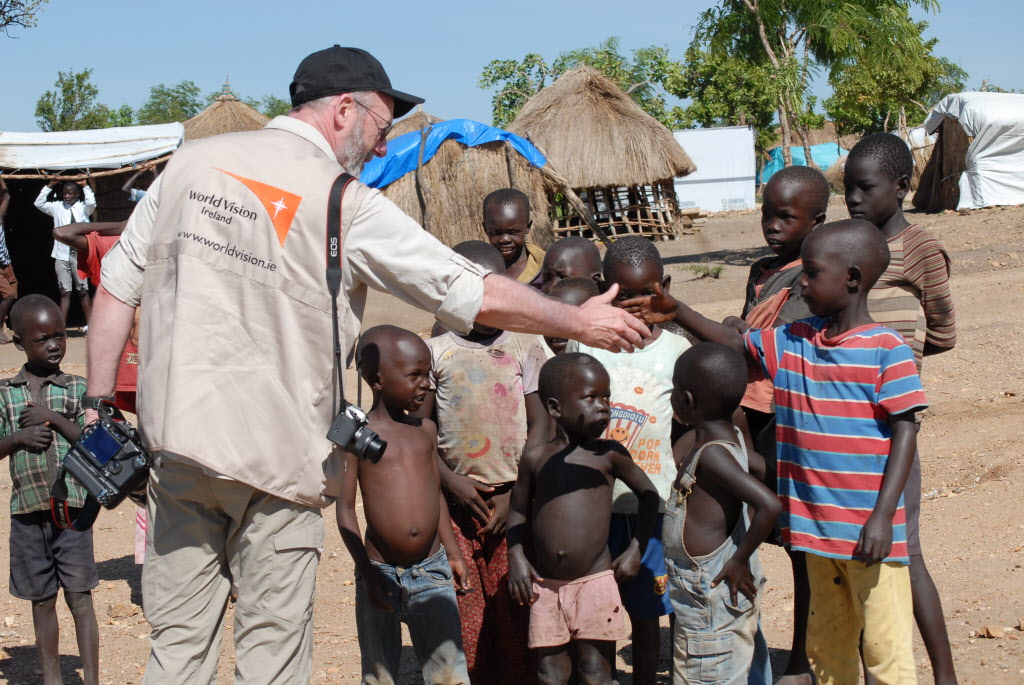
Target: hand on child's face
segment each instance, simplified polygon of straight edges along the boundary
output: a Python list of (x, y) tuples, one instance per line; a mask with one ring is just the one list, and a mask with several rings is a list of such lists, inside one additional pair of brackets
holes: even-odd
[(652, 294), (633, 297), (615, 302), (615, 305), (640, 319), (648, 326), (670, 322), (675, 319), (677, 301), (670, 295), (664, 292), (659, 282), (654, 286)]

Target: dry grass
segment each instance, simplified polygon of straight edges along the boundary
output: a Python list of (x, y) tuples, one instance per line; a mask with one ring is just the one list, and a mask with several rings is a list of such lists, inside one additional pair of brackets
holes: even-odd
[(666, 127), (645, 112), (609, 79), (593, 68), (581, 66), (567, 72), (528, 101), (508, 130), (529, 139), (539, 147), (572, 188), (603, 188), (648, 185), (694, 172), (696, 167)]
[(823, 172), (832, 190), (837, 193), (844, 194), (844, 176), (846, 156), (840, 157), (827, 169)]
[(469, 148), (453, 140), (443, 142), (434, 157), (422, 167), (420, 174), (426, 198), (426, 221), (416, 185), (415, 173), (407, 174), (383, 190), (385, 195), (446, 245), (452, 246), (465, 240), (483, 239), (482, 220), (482, 201), (487, 194), (502, 187), (513, 187), (523, 191), (529, 198), (532, 210), (533, 228), (530, 235), (530, 241), (545, 247), (553, 241), (543, 172), (527, 163), (522, 157), (503, 142), (496, 142)]
[(413, 131), (418, 131), (425, 127), (433, 124), (442, 122), (443, 120), (419, 108), (416, 111), (394, 124), (387, 137), (390, 140)]
[(914, 207), (925, 212), (938, 212), (947, 209), (956, 209), (959, 199), (959, 189), (958, 184), (961, 173), (966, 169), (965, 155), (971, 141), (957, 120), (947, 116), (942, 122), (938, 130), (939, 137), (922, 172), (918, 188), (913, 198)]
[(260, 129), (268, 123), (270, 119), (231, 94), (222, 94), (213, 103), (200, 113), (184, 123), (186, 141), (195, 140), (225, 133)]

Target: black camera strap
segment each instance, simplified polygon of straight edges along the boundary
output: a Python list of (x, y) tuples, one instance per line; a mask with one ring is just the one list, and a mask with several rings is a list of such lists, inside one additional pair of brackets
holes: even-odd
[(334, 349), (332, 416), (337, 415), (343, 387), (342, 380), (343, 369), (342, 360), (342, 347), (339, 328), (338, 302), (342, 281), (341, 252), (342, 246), (342, 203), (345, 189), (355, 178), (347, 173), (342, 173), (334, 180), (329, 196), (327, 213), (326, 278), (332, 301), (331, 307), (332, 315), (332, 330)]

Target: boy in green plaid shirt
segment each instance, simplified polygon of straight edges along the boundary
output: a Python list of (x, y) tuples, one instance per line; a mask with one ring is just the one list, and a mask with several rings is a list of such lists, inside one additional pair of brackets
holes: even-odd
[[(43, 295), (31, 295), (16, 302), (10, 311), (15, 346), (26, 354), (26, 363), (15, 377), (0, 380), (0, 458), (9, 457), (12, 482), (10, 552), (10, 591), (13, 596), (31, 601), (34, 627), (44, 685), (61, 684), (56, 599), (60, 586), (73, 616), (85, 685), (98, 684), (98, 627), (90, 591), (98, 584), (91, 529), (84, 532), (61, 529), (55, 525), (50, 510), (49, 491), (58, 468), (71, 444), (79, 438), (84, 416), (82, 402), (86, 379), (61, 372), (60, 365), (66, 350), (66, 333), (63, 318), (55, 303)], [(81, 508), (85, 500), (85, 491), (67, 475), (68, 505)]]

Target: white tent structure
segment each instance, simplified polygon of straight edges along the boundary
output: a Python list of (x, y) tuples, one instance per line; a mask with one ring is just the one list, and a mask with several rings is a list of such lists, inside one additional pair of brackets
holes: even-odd
[(675, 139), (687, 152), (698, 169), (685, 177), (677, 177), (674, 182), (680, 208), (698, 208), (710, 212), (755, 208), (756, 159), (753, 129), (749, 126), (735, 126), (683, 130), (672, 132)]
[(959, 199), (956, 209), (973, 209), (991, 206), (1024, 204), (1024, 94), (966, 92), (949, 95), (937, 103), (923, 125), (929, 134), (935, 133), (945, 121), (958, 123), (969, 142), (964, 158), (964, 169), (959, 178)]
[(180, 123), (84, 130), (77, 131), (24, 133), (0, 131), (0, 167), (13, 174), (18, 170), (116, 169), (161, 157), (174, 151), (184, 140), (184, 126)]

